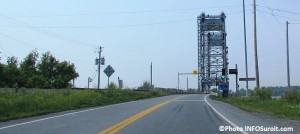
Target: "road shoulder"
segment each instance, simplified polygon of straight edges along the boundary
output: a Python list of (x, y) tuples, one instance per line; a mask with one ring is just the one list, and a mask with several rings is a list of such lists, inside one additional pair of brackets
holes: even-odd
[[(271, 127), (275, 126), (280, 127), (293, 127), (294, 131), (291, 133), (295, 133), (300, 132), (300, 121), (289, 120), (287, 119), (283, 119), (276, 117), (260, 113), (257, 113), (244, 111), (238, 108), (227, 103), (221, 102), (222, 101), (213, 100), (208, 97), (207, 96), (207, 101), (218, 111), (233, 122), (240, 127), (251, 126), (258, 126)], [(281, 132), (276, 132), (279, 133)], [(286, 133), (288, 132), (283, 132)]]

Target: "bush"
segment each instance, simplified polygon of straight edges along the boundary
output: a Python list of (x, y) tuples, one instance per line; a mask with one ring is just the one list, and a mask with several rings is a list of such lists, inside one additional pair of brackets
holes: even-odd
[(107, 89), (111, 90), (115, 90), (119, 88), (118, 87), (115, 83), (111, 82), (108, 86)]
[(63, 90), (43, 90), (27, 91), (27, 93), (25, 89), (20, 90), (23, 92), (16, 92), (13, 90), (8, 90), (0, 89), (0, 121), (2, 121), (26, 117), (67, 110), (82, 108), (107, 105), (142, 99), (163, 96), (168, 94), (158, 91), (142, 92), (138, 92), (131, 90), (115, 90), (117, 89), (115, 85), (111, 84), (107, 90), (73, 90), (69, 89)]
[(282, 99), (286, 101), (291, 103), (300, 104), (300, 92), (294, 91), (289, 91), (285, 92), (285, 93)]
[(144, 81), (143, 84), (138, 88), (144, 90), (149, 90), (153, 89), (153, 85), (150, 85), (152, 84), (148, 81)]
[(257, 98), (261, 100), (268, 100), (272, 99), (271, 95), (272, 97), (272, 90), (269, 88), (262, 87), (261, 89), (255, 89), (252, 93), (251, 91), (251, 96)]

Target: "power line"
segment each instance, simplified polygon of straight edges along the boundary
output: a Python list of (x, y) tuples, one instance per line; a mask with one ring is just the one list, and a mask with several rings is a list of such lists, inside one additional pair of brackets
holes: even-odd
[(271, 12), (262, 11), (262, 10), (260, 11), (268, 14), (270, 14), (275, 18), (277, 22), (281, 23), (275, 16), (287, 19), (296, 21), (300, 21), (299, 19), (296, 19), (284, 16), (279, 15), (274, 13), (274, 11), (279, 11), (287, 13), (300, 15), (300, 13), (292, 12), (284, 10), (273, 8), (271, 8), (271, 7), (267, 5), (267, 3), (263, 0), (263, 2), (265, 6), (260, 6), (258, 7), (262, 7), (267, 9), (272, 12), (270, 13)]
[[(273, 13), (271, 13), (266, 11), (260, 10), (256, 10), (262, 13), (271, 14), (269, 15), (276, 16), (282, 18), (283, 18), (295, 21), (299, 21), (300, 23), (300, 19), (297, 19), (284, 16)], [(279, 22), (282, 23), (283, 25), (283, 22)]]
[[(279, 25), (281, 29), (282, 27), (283, 32), (285, 29), (282, 24), (286, 24), (281, 22), (280, 22), (276, 16), (277, 16), (279, 15), (275, 15), (273, 12), (273, 9), (272, 12), (273, 13), (271, 13), (274, 18)], [(285, 41), (281, 38), (280, 38), (279, 34), (275, 31), (265, 18), (264, 16), (264, 20), (268, 23), (269, 28), (270, 26), (271, 28), (281, 41)], [(268, 9), (272, 9), (273, 8), (270, 8), (264, 0), (263, 1), (265, 5)], [(293, 43), (296, 44), (292, 39), (288, 39)], [(290, 23), (289, 21), (289, 24), (300, 24), (300, 23)], [(294, 54), (296, 53), (292, 53), (294, 57), (298, 57)], [(284, 18), (286, 18), (285, 16)], [(298, 58), (297, 60), (299, 60)]]
[[(278, 39), (282, 42), (284, 42), (282, 44), (285, 42), (283, 38), (282, 39), (282, 35), (281, 37), (278, 32), (272, 27), (271, 23), (267, 20), (265, 16), (262, 16), (263, 19), (267, 24), (273, 32), (277, 37), (277, 39)], [(292, 53), (293, 56), (296, 57), (298, 57), (294, 54), (296, 53)], [(279, 23), (281, 28), (282, 28), (280, 23)], [(273, 18), (278, 19), (276, 17)], [(274, 43), (277, 44), (279, 43)]]
[[(14, 55), (12, 53), (1, 47), (0, 48), (5, 51), (11, 55)], [(2, 54), (6, 56), (7, 57), (11, 57), (7, 55), (2, 52)]]
[[(198, 8), (200, 7), (192, 8), (185, 8), (171, 9), (167, 9), (149, 10), (131, 11), (112, 12), (92, 13), (83, 13), (67, 14), (63, 14), (45, 15), (37, 15), (19, 16), (13, 16), (16, 17), (28, 17), (32, 18), (47, 17), (65, 17), (82, 16), (89, 16), (106, 15), (112, 15), (129, 14), (147, 13), (165, 12), (183, 11), (198, 10), (208, 9), (223, 8), (221, 9), (228, 8), (236, 7), (240, 7), (243, 5), (228, 5), (226, 6), (220, 6), (206, 7)], [(251, 5), (246, 5), (249, 6)]]
[[(67, 27), (63, 26), (35, 26), (30, 28), (34, 28), (39, 29), (51, 28), (56, 29), (56, 28), (58, 29), (62, 28), (67, 29), (96, 29), (100, 28), (98, 29), (105, 28), (117, 28), (132, 27), (149, 26), (154, 25), (158, 25), (174, 23), (185, 22), (194, 20), (193, 21), (196, 19), (187, 19), (185, 20), (178, 20), (163, 22), (150, 23), (142, 24), (137, 24), (121, 25), (104, 26), (71, 26)], [(19, 25), (18, 26), (9, 26), (11, 27), (27, 27), (29, 26)], [(10, 25), (1, 25), (4, 26), (8, 26)]]
[[(140, 24), (136, 24), (120, 25), (102, 26), (33, 26), (30, 28), (43, 29), (96, 29), (113, 28), (118, 28), (135, 27), (149, 26), (160, 25), (169, 24), (173, 23), (190, 22), (194, 22), (195, 20), (195, 18), (191, 18), (193, 19), (184, 19), (176, 20), (161, 22), (148, 23)], [(0, 26), (11, 27), (27, 27), (29, 26), (19, 25), (14, 25), (16, 26), (10, 25), (0, 25)], [(234, 14), (241, 13), (244, 11), (235, 11), (237, 12), (232, 12), (226, 14)], [(245, 11), (249, 11), (251, 10), (247, 10)]]
[[(289, 11), (276, 8), (272, 8), (268, 6), (264, 6), (258, 5), (256, 6), (266, 8), (272, 11), (276, 11), (283, 12), (296, 15), (300, 15), (300, 13), (296, 12), (293, 12)], [(263, 1), (264, 3), (266, 2), (264, 1)]]
[[(1, 33), (0, 34), (0, 35), (5, 37), (16, 41), (20, 43), (34, 48), (39, 49), (46, 51), (49, 51), (41, 48), (39, 48), (33, 45), (32, 44), (21, 40), (5, 34)], [(81, 60), (66, 56), (61, 54), (51, 52), (54, 54), (59, 55), (63, 57), (67, 57), (66, 58), (81, 62), (82, 63), (89, 64), (87, 65), (92, 65), (92, 63), (89, 63), (85, 61), (81, 61)], [(3, 47), (2, 49), (4, 50)], [(12, 52), (11, 54), (13, 55)]]
[[(11, 17), (5, 16), (7, 15), (0, 14), (3, 18), (6, 18), (6, 21), (19, 25), (21, 25), (21, 26), (37, 32), (42, 33), (46, 35), (50, 36), (63, 40), (77, 44), (83, 46), (91, 48), (94, 48), (91, 46), (95, 46), (93, 44), (81, 41), (77, 39), (71, 38), (64, 35), (48, 31), (44, 29), (40, 29), (27, 23), (23, 22)], [(87, 45), (89, 46), (86, 46)]]

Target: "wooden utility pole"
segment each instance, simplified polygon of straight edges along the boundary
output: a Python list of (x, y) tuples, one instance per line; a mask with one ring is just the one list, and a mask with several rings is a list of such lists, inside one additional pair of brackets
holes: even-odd
[(257, 35), (256, 20), (256, 0), (254, 0), (253, 9), (254, 7), (254, 44), (255, 62), (256, 78), (256, 88), (259, 89), (260, 89), (260, 86), (259, 73), (258, 57), (257, 46)]
[(288, 90), (291, 90), (290, 85), (290, 74), (289, 59), (289, 47), (288, 32), (288, 26), (289, 22), (287, 20), (286, 23), (286, 47), (287, 51), (286, 49), (287, 53), (287, 78), (288, 86)]

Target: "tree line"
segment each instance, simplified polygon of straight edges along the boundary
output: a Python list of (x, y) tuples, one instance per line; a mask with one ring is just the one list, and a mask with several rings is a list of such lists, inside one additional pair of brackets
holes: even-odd
[(76, 78), (80, 75), (76, 72), (75, 64), (65, 61), (60, 62), (49, 52), (44, 53), (38, 61), (39, 53), (35, 50), (27, 55), (24, 60), (19, 63), (17, 57), (12, 56), (7, 58), (7, 63), (5, 64), (0, 63), (0, 87), (17, 88), (21, 87), (28, 88), (56, 89), (67, 88), (65, 87), (71, 86), (69, 83), (71, 80)]

